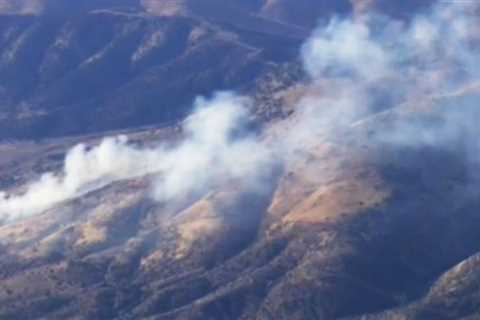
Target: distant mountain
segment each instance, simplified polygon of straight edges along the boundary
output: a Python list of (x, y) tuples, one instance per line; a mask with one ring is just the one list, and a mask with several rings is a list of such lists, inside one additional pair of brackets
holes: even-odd
[[(0, 138), (36, 138), (69, 134), (78, 134), (170, 122), (180, 118), (188, 112), (190, 103), (195, 96), (209, 93), (213, 90), (231, 89), (244, 90), (262, 74), (288, 63), (296, 61), (301, 43), (309, 34), (317, 22), (334, 14), (338, 16), (352, 11), (350, 0), (334, 1), (303, 0), (299, 1), (269, 0), (235, 1), (207, 0), (203, 1), (185, 0), (83, 0), (75, 1), (53, 0), (0, 0)], [(399, 12), (416, 9), (419, 5), (416, 1), (399, 4), (393, 9), (381, 1), (377, 4), (381, 10)]]
[[(307, 33), (297, 28), (254, 17), (241, 22), (241, 14), (231, 21), (192, 15), (155, 16), (139, 11), (113, 8), (82, 12), (69, 7), (75, 14), (28, 16), (5, 15), (0, 17), (2, 36), (0, 40), (0, 137), (7, 138), (55, 136), (159, 123), (167, 123), (184, 115), (195, 96), (216, 90), (240, 88), (250, 83), (260, 74), (276, 65), (295, 59), (301, 40)], [(99, 1), (96, 5), (112, 3)]]
[(138, 0), (82, 0), (74, 1), (52, 0), (0, 0), (0, 14), (19, 15), (47, 15), (55, 14), (59, 15), (74, 14), (84, 11), (89, 11), (97, 9), (127, 7), (139, 9), (141, 6)]

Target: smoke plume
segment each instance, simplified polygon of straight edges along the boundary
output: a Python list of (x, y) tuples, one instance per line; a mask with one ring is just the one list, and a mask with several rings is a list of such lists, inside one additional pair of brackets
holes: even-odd
[[(386, 143), (410, 145), (428, 144), (439, 145), (450, 143), (464, 127), (472, 125), (472, 119), (479, 115), (474, 101), (478, 101), (479, 78), (478, 53), (480, 41), (479, 32), (478, 3), (465, 1), (439, 2), (428, 11), (418, 14), (408, 21), (399, 21), (372, 12), (342, 20), (334, 18), (327, 26), (317, 29), (303, 47), (302, 52), (305, 68), (311, 79), (311, 87), (321, 92), (320, 97), (307, 97), (301, 102), (308, 107), (301, 108), (302, 117), (300, 129), (296, 134), (303, 139), (316, 136), (310, 133), (322, 132), (335, 135), (339, 127), (356, 123), (387, 111), (393, 114), (424, 111), (434, 112), (441, 120), (439, 125), (431, 126), (405, 121), (392, 122), (392, 127), (381, 131), (377, 138)], [(454, 100), (457, 108), (448, 107)], [(472, 99), (459, 99), (468, 96)]]
[(271, 160), (269, 153), (263, 148), (259, 148), (256, 139), (242, 131), (248, 120), (247, 104), (250, 100), (227, 93), (218, 93), (211, 99), (199, 98), (195, 104), (195, 112), (184, 121), (185, 140), (175, 146), (160, 146), (149, 148), (136, 147), (128, 143), (128, 139), (124, 136), (104, 139), (98, 146), (89, 149), (84, 143), (73, 147), (66, 155), (62, 173), (46, 173), (37, 181), (27, 186), (22, 194), (13, 194), (0, 193), (0, 215), (12, 220), (42, 212), (61, 202), (77, 197), (90, 191), (95, 190), (116, 181), (152, 174), (156, 174), (153, 196), (160, 201), (168, 201), (200, 191), (229, 180), (236, 181), (237, 185), (253, 186), (258, 184), (264, 172), (268, 172)]

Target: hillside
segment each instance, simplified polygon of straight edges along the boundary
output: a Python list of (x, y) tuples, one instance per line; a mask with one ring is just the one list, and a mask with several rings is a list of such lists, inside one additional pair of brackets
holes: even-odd
[(160, 123), (170, 123), (186, 115), (195, 96), (220, 89), (241, 89), (265, 72), (279, 64), (289, 61), (295, 56), (302, 39), (297, 29), (260, 19), (253, 19), (253, 23), (227, 25), (223, 22), (212, 22), (206, 18), (188, 15), (158, 16), (139, 12), (96, 9), (92, 11), (75, 11), (76, 15), (0, 16), (0, 23), (3, 33), (0, 42), (0, 71), (1, 125), (0, 134), (1, 138), (36, 138), (80, 134)]
[[(466, 165), (458, 150), (446, 151), (434, 148), (396, 148), (365, 142), (361, 136), (369, 133), (368, 121), (333, 141), (321, 140), (308, 147), (308, 160), (295, 161), (277, 177), (269, 192), (251, 193), (225, 185), (197, 198), (188, 199), (173, 207), (153, 202), (148, 196), (149, 176), (115, 183), (77, 199), (60, 204), (43, 214), (0, 228), (2, 247), (2, 285), (0, 314), (7, 319), (20, 316), (28, 320), (47, 315), (49, 319), (105, 318), (198, 319), (316, 319), (320, 317), (334, 319), (389, 309), (397, 310), (370, 318), (389, 319), (399, 314), (409, 314), (415, 319), (432, 319), (439, 315), (452, 319), (479, 313), (473, 288), (476, 277), (475, 258), (468, 259), (479, 251), (476, 183), (465, 178)], [(20, 162), (21, 153), (2, 167), (10, 169), (3, 180), (16, 172), (26, 173), (62, 153), (67, 144), (52, 141), (47, 145), (38, 145), (30, 163)], [(149, 131), (132, 134), (132, 141), (140, 139), (146, 142), (168, 137), (168, 131)], [(288, 127), (291, 118), (275, 124), (278, 131)], [(417, 121), (428, 121), (430, 114), (420, 115), (413, 115)], [(406, 302), (415, 302), (403, 310), (394, 309)], [(392, 114), (392, 122), (407, 117)], [(434, 161), (441, 155), (442, 163)]]

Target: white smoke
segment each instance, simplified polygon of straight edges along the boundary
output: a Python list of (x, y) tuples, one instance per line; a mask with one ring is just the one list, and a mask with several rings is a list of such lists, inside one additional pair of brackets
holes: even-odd
[[(264, 175), (268, 174), (272, 161), (270, 152), (258, 141), (257, 137), (240, 132), (248, 123), (249, 115), (247, 109), (248, 99), (227, 93), (220, 93), (212, 100), (198, 99), (196, 103), (197, 111), (185, 121), (185, 130), (189, 138), (176, 148), (165, 153), (161, 156), (162, 167), (160, 171), (165, 174), (157, 182), (155, 188), (155, 195), (158, 200), (171, 200), (180, 196), (207, 188), (226, 181), (234, 181), (238, 184), (246, 183), (251, 187), (255, 186)], [(243, 136), (239, 139), (234, 137), (237, 135)]]
[[(320, 96), (307, 97), (302, 103), (308, 106), (300, 111), (306, 115), (299, 122), (303, 124), (295, 134), (307, 137), (326, 126), (311, 118), (320, 118), (322, 122), (329, 125), (328, 133), (336, 135), (339, 126), (348, 125), (369, 115), (396, 107), (398, 112), (425, 104), (438, 109), (444, 105), (442, 98), (455, 95), (479, 82), (480, 71), (478, 62), (480, 21), (474, 10), (479, 6), (476, 2), (458, 1), (451, 2), (439, 2), (428, 12), (414, 16), (410, 21), (399, 21), (373, 13), (360, 17), (351, 17), (343, 20), (333, 19), (327, 26), (317, 29), (303, 47), (302, 54), (306, 70), (312, 80), (311, 87), (321, 92)], [(383, 131), (380, 138), (388, 142), (411, 144), (426, 143), (433, 144), (442, 143), (445, 139), (445, 135), (457, 135), (458, 127), (465, 123), (472, 114), (465, 109), (463, 120), (449, 111), (441, 114), (445, 121), (445, 126), (435, 128), (435, 133), (412, 124), (396, 123), (394, 128)]]
[(232, 180), (238, 184), (255, 185), (270, 166), (271, 157), (264, 149), (259, 147), (255, 137), (246, 135), (241, 132), (248, 119), (246, 105), (250, 102), (244, 98), (237, 97), (229, 93), (218, 93), (211, 99), (199, 98), (195, 104), (196, 111), (184, 122), (185, 140), (173, 147), (160, 146), (149, 148), (140, 148), (129, 144), (127, 138), (123, 136), (105, 139), (97, 146), (90, 149), (84, 144), (77, 145), (67, 153), (61, 174), (46, 173), (38, 181), (28, 185), (23, 193), (19, 194), (0, 193), (0, 216), (9, 220), (21, 218), (42, 212), (61, 202), (77, 197), (90, 191), (95, 190), (116, 181), (154, 174), (158, 176), (154, 183), (154, 195), (157, 200), (166, 201), (206, 189), (220, 183)]
[(359, 79), (365, 81), (374, 81), (382, 78), (391, 73), (390, 66), (391, 62), (390, 57), (386, 54), (382, 44), (372, 40), (370, 27), (364, 22), (357, 22), (349, 20), (341, 21), (334, 19), (326, 28), (322, 28), (316, 31), (308, 42), (304, 45), (303, 55), (306, 69), (313, 78), (338, 77)]

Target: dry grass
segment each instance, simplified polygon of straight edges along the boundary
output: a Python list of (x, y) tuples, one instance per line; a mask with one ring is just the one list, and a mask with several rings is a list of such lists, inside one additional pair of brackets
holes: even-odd
[(292, 209), (284, 218), (284, 222), (319, 223), (344, 216), (363, 212), (384, 202), (389, 196), (389, 192), (383, 189), (379, 189), (374, 186), (353, 179), (350, 181), (346, 180), (330, 185), (321, 187)]
[(217, 213), (213, 203), (207, 199), (203, 199), (195, 204), (184, 212), (182, 214), (183, 218), (183, 222), (178, 225), (177, 231), (179, 235), (176, 254), (176, 258), (179, 259), (187, 255), (190, 250), (199, 239), (207, 236), (216, 234), (222, 227), (222, 218)]
[(269, 209), (269, 215), (275, 220), (288, 225), (292, 223), (320, 223), (339, 219), (354, 214), (365, 212), (387, 200), (390, 195), (390, 191), (371, 162), (372, 155), (375, 151), (375, 146), (370, 144), (368, 139), (363, 131), (355, 129), (353, 133), (336, 137), (334, 142), (329, 138), (320, 136), (318, 140), (307, 142), (298, 148), (307, 151), (287, 167), (287, 173), (282, 177)]
[(97, 224), (91, 222), (84, 224), (81, 228), (80, 233), (81, 231), (81, 236), (77, 240), (74, 245), (76, 247), (86, 247), (94, 245), (104, 243), (107, 239), (107, 228), (104, 226), (95, 225)]

